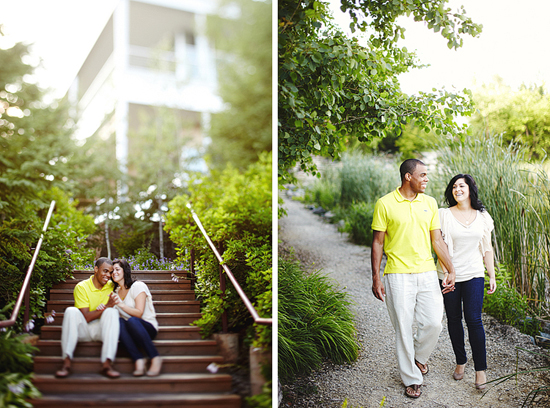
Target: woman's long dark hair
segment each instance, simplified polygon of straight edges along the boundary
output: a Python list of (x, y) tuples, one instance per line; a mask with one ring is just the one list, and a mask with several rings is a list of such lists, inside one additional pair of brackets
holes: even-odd
[[(126, 260), (122, 259), (116, 259), (112, 261), (113, 265), (118, 264), (120, 265), (123, 270), (124, 284), (125, 288), (128, 289), (133, 285), (134, 281), (132, 277), (132, 271), (130, 265)], [(119, 286), (118, 283), (113, 281), (114, 285), (114, 289), (115, 289)]]
[(474, 179), (471, 175), (467, 174), (458, 174), (452, 178), (447, 187), (445, 191), (445, 200), (447, 204), (451, 207), (457, 205), (457, 202), (454, 197), (452, 191), (453, 191), (453, 187), (457, 180), (463, 178), (469, 187), (470, 199), (471, 205), (473, 209), (478, 210), (482, 212), (485, 211), (485, 207), (481, 201), (478, 197), (478, 189)]

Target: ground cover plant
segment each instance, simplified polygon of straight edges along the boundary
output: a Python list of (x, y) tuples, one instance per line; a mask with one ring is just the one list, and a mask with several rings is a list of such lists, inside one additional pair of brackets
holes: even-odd
[(350, 301), (346, 293), (338, 290), (336, 283), (331, 281), (319, 271), (309, 274), (304, 272), (297, 261), (279, 258), (278, 272), (278, 303), (279, 307), (278, 322), (278, 371), (281, 382), (289, 382), (297, 374), (306, 374), (318, 367), (325, 358), (339, 364), (355, 361), (358, 356), (359, 345), (357, 339), (352, 314), (349, 308)]

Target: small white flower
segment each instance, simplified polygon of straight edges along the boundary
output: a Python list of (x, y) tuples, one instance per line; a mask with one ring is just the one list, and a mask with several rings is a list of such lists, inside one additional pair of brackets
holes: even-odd
[(30, 319), (25, 327), (25, 331), (28, 332), (30, 332), (32, 329), (33, 331), (33, 329), (35, 325), (34, 326), (34, 321), (32, 318), (31, 321)]
[(14, 394), (18, 395), (24, 392), (24, 386), (23, 382), (19, 382), (18, 384), (9, 384), (8, 387), (10, 391)]
[(219, 369), (219, 366), (215, 363), (211, 363), (207, 366), (207, 370), (212, 373), (217, 373)]

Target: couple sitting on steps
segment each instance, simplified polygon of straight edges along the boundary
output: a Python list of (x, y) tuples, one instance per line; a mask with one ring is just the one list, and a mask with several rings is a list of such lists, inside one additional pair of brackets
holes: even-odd
[(153, 341), (158, 331), (158, 325), (151, 294), (145, 283), (132, 280), (130, 264), (124, 260), (111, 260), (107, 258), (99, 258), (95, 263), (93, 276), (77, 284), (74, 290), (75, 306), (66, 308), (62, 328), (62, 347), (63, 367), (56, 372), (56, 377), (64, 378), (70, 375), (72, 358), (78, 341), (102, 341), (101, 361), (103, 364), (101, 373), (109, 378), (117, 378), (121, 376), (113, 367), (119, 339), (130, 355), (135, 364), (134, 376), (141, 376), (145, 374), (145, 360), (140, 348), (144, 350), (151, 360), (150, 369), (146, 372), (147, 376), (156, 376), (160, 373), (162, 361)]

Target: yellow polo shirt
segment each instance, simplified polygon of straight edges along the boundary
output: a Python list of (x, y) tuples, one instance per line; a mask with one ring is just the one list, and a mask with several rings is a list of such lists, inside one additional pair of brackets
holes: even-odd
[(372, 225), (372, 230), (386, 232), (384, 240), (384, 251), (387, 257), (387, 262), (383, 274), (396, 273), (420, 273), (436, 269), (431, 249), (431, 240), (430, 231), (440, 229), (440, 224), (437, 204), (435, 199), (424, 194), (419, 194), (412, 202), (402, 197), (399, 188), (379, 199), (375, 206)]
[(75, 302), (75, 308), (83, 308), (88, 307), (90, 311), (95, 311), (100, 304), (107, 304), (109, 298), (109, 294), (113, 291), (114, 285), (112, 280), (105, 284), (101, 290), (96, 288), (93, 282), (93, 274), (88, 280), (82, 281), (76, 285), (73, 293)]

